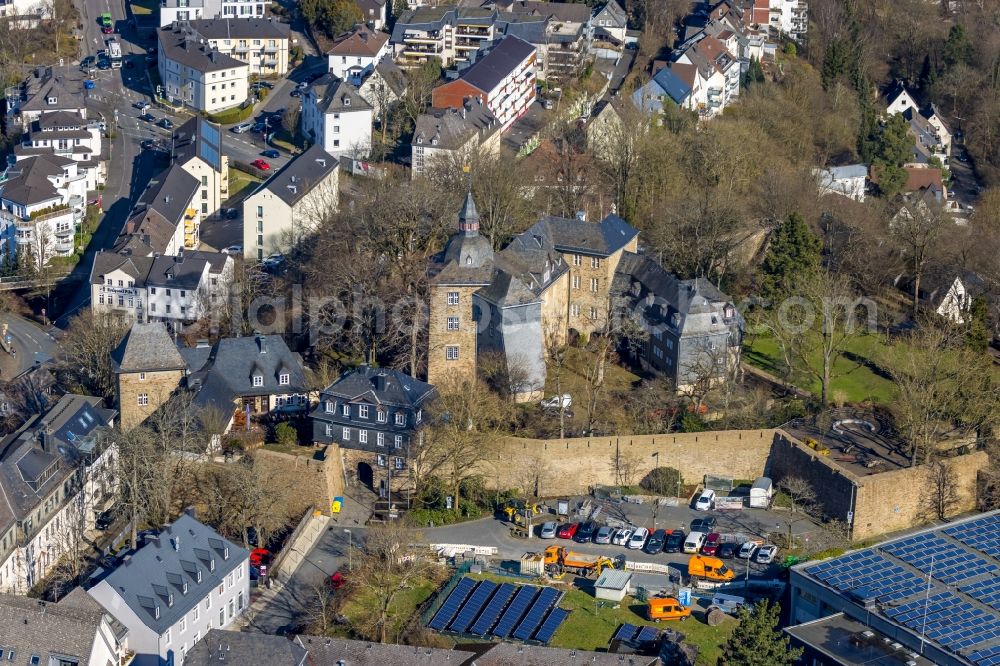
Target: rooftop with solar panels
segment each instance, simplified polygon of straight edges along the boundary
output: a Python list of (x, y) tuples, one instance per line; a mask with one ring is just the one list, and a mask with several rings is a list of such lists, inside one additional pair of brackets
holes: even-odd
[(1000, 515), (999, 511), (980, 515), (906, 536), (822, 562), (802, 564), (792, 569), (792, 617), (794, 622), (806, 622), (841, 611), (847, 616), (865, 624), (907, 649), (930, 658), (934, 663), (976, 666), (1000, 666)]

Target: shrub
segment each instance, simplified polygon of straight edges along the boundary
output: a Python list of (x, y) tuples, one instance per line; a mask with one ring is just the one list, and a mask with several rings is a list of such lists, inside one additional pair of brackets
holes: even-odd
[(275, 439), (278, 444), (284, 446), (294, 446), (298, 444), (298, 434), (295, 428), (290, 423), (280, 423), (275, 428)]
[(677, 469), (668, 467), (657, 467), (650, 471), (640, 482), (640, 487), (649, 492), (657, 495), (673, 497), (677, 493), (683, 482), (681, 473)]

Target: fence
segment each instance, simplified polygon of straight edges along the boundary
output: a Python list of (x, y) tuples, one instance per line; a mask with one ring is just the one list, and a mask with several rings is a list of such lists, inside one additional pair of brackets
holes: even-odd
[(476, 555), (491, 556), (495, 556), (498, 551), (497, 547), (462, 544), (451, 544), (443, 543), (441, 544), (431, 544), (431, 548), (437, 552), (439, 556), (446, 557), (454, 557), (454, 556), (467, 553), (471, 551)]
[(256, 167), (251, 164), (237, 160), (233, 160), (229, 163), (233, 168), (242, 171), (262, 180), (267, 180), (272, 173), (268, 170), (263, 170)]
[(286, 583), (312, 547), (324, 532), (330, 517), (316, 513), (315, 507), (310, 507), (305, 513), (293, 532), (289, 537), (284, 547), (275, 557), (271, 575), (272, 579), (282, 584)]
[(626, 560), (625, 565), (625, 570), (639, 572), (666, 574), (671, 574), (671, 569), (670, 565), (650, 562), (639, 562)]

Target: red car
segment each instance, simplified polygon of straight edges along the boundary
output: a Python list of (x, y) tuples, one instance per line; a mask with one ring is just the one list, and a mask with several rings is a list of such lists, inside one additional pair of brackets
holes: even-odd
[(705, 542), (701, 550), (703, 555), (715, 556), (722, 542), (720, 533), (710, 533), (707, 537)]
[(265, 171), (270, 169), (270, 164), (262, 159), (258, 159), (251, 163), (255, 167), (261, 170)]
[(572, 539), (576, 534), (581, 523), (573, 522), (575, 523), (568, 523), (560, 526), (557, 532), (557, 537), (564, 539)]
[(258, 568), (262, 565), (269, 565), (272, 555), (267, 549), (261, 548), (256, 548), (251, 551), (249, 559), (251, 565)]

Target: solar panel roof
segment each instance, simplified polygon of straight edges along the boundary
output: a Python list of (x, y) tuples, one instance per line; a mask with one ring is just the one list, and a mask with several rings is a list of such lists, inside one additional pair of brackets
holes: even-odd
[(473, 623), (475, 619), (484, 608), (491, 597), (499, 586), (491, 581), (485, 580), (480, 582), (476, 589), (470, 596), (453, 621), (449, 626), (449, 629), (458, 633), (464, 633)]
[(551, 611), (536, 634), (534, 639), (544, 644), (548, 644), (556, 631), (569, 614), (570, 611), (556, 607)]
[(508, 637), (516, 625), (527, 611), (539, 589), (538, 587), (527, 585), (521, 587), (517, 594), (506, 610), (497, 624), (492, 631), (492, 635), (502, 638)]
[(437, 630), (443, 630), (454, 618), (470, 593), (475, 586), (475, 581), (470, 578), (464, 577), (459, 580), (456, 586), (428, 625), (429, 628)]

